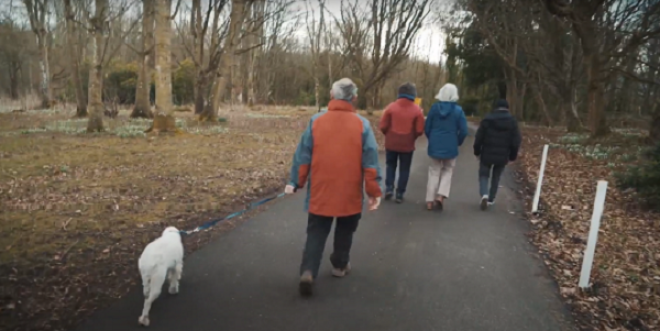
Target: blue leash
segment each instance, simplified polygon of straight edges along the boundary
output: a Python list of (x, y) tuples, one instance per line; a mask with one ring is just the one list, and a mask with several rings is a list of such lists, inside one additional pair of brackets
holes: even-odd
[(241, 215), (255, 208), (268, 202), (285, 196), (285, 193), (280, 193), (280, 194), (264, 199), (248, 204), (247, 207), (240, 211), (231, 214), (222, 218), (214, 219), (207, 222), (199, 226), (192, 230), (186, 231), (179, 231), (183, 235), (189, 235), (200, 231), (205, 230), (217, 224), (217, 223), (231, 219)]

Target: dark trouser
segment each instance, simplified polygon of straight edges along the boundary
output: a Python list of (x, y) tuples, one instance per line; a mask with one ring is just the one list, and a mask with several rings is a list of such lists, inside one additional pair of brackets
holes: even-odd
[[(307, 231), (307, 237), (300, 269), (301, 274), (305, 271), (311, 271), (314, 278), (317, 277), (326, 241), (331, 229), (333, 221), (333, 217), (320, 216), (309, 213)], [(352, 216), (338, 217), (335, 228), (334, 241), (334, 250), (330, 258), (330, 260), (334, 268), (342, 269), (346, 267), (349, 262), (350, 255), (350, 251), (352, 244), (353, 235), (357, 228), (361, 215), (360, 213)]]
[[(506, 165), (493, 165), (487, 164), (480, 162), (479, 171), (479, 176), (480, 196), (488, 196), (488, 201), (492, 203), (495, 199), (499, 185), (500, 178)], [(489, 188), (489, 180), (490, 182), (490, 191)], [(492, 170), (492, 176), (491, 173), (491, 168)]]
[(394, 182), (396, 175), (397, 163), (400, 163), (397, 193), (401, 195), (405, 193), (409, 177), (413, 154), (413, 152), (403, 153), (386, 150), (386, 192), (394, 192)]

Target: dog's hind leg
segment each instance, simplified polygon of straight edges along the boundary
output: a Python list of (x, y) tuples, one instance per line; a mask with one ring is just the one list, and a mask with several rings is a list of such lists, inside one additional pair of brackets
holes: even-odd
[(179, 261), (175, 268), (177, 276), (177, 280), (180, 280), (182, 276), (183, 266), (183, 261)]
[(164, 283), (167, 271), (160, 268), (155, 268), (150, 276), (149, 289), (149, 296), (145, 298), (145, 300), (142, 314), (139, 318), (138, 323), (144, 326), (149, 326), (150, 323), (149, 314), (152, 304), (160, 295), (162, 287)]
[(174, 268), (170, 269), (168, 273), (169, 291), (170, 294), (177, 294), (179, 291), (179, 280), (181, 279), (182, 271), (183, 265), (182, 267), (182, 262), (178, 262)]
[(149, 274), (145, 272), (141, 272), (142, 283), (143, 287), (143, 292), (145, 299), (149, 297), (150, 289), (150, 276)]

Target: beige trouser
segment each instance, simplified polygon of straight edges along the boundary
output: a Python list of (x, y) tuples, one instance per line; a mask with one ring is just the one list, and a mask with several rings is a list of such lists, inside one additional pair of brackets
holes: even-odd
[(427, 188), (426, 201), (429, 202), (435, 201), (437, 196), (442, 196), (448, 199), (451, 186), (451, 182), (456, 159), (452, 159), (441, 160), (437, 159), (432, 159), (432, 163), (429, 167)]

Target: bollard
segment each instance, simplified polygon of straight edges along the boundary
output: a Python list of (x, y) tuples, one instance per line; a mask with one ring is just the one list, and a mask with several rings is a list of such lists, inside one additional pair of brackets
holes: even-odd
[(538, 208), (540, 197), (541, 190), (543, 179), (547, 157), (548, 153), (549, 145), (545, 144), (543, 149), (542, 158), (541, 162), (539, 175), (536, 188), (535, 194), (533, 200), (532, 213), (538, 213)]
[(596, 195), (593, 210), (587, 244), (583, 259), (579, 282), (579, 287), (582, 289), (589, 287), (589, 281), (593, 263), (598, 236), (602, 215), (603, 214), (608, 182), (602, 180), (598, 182)]

